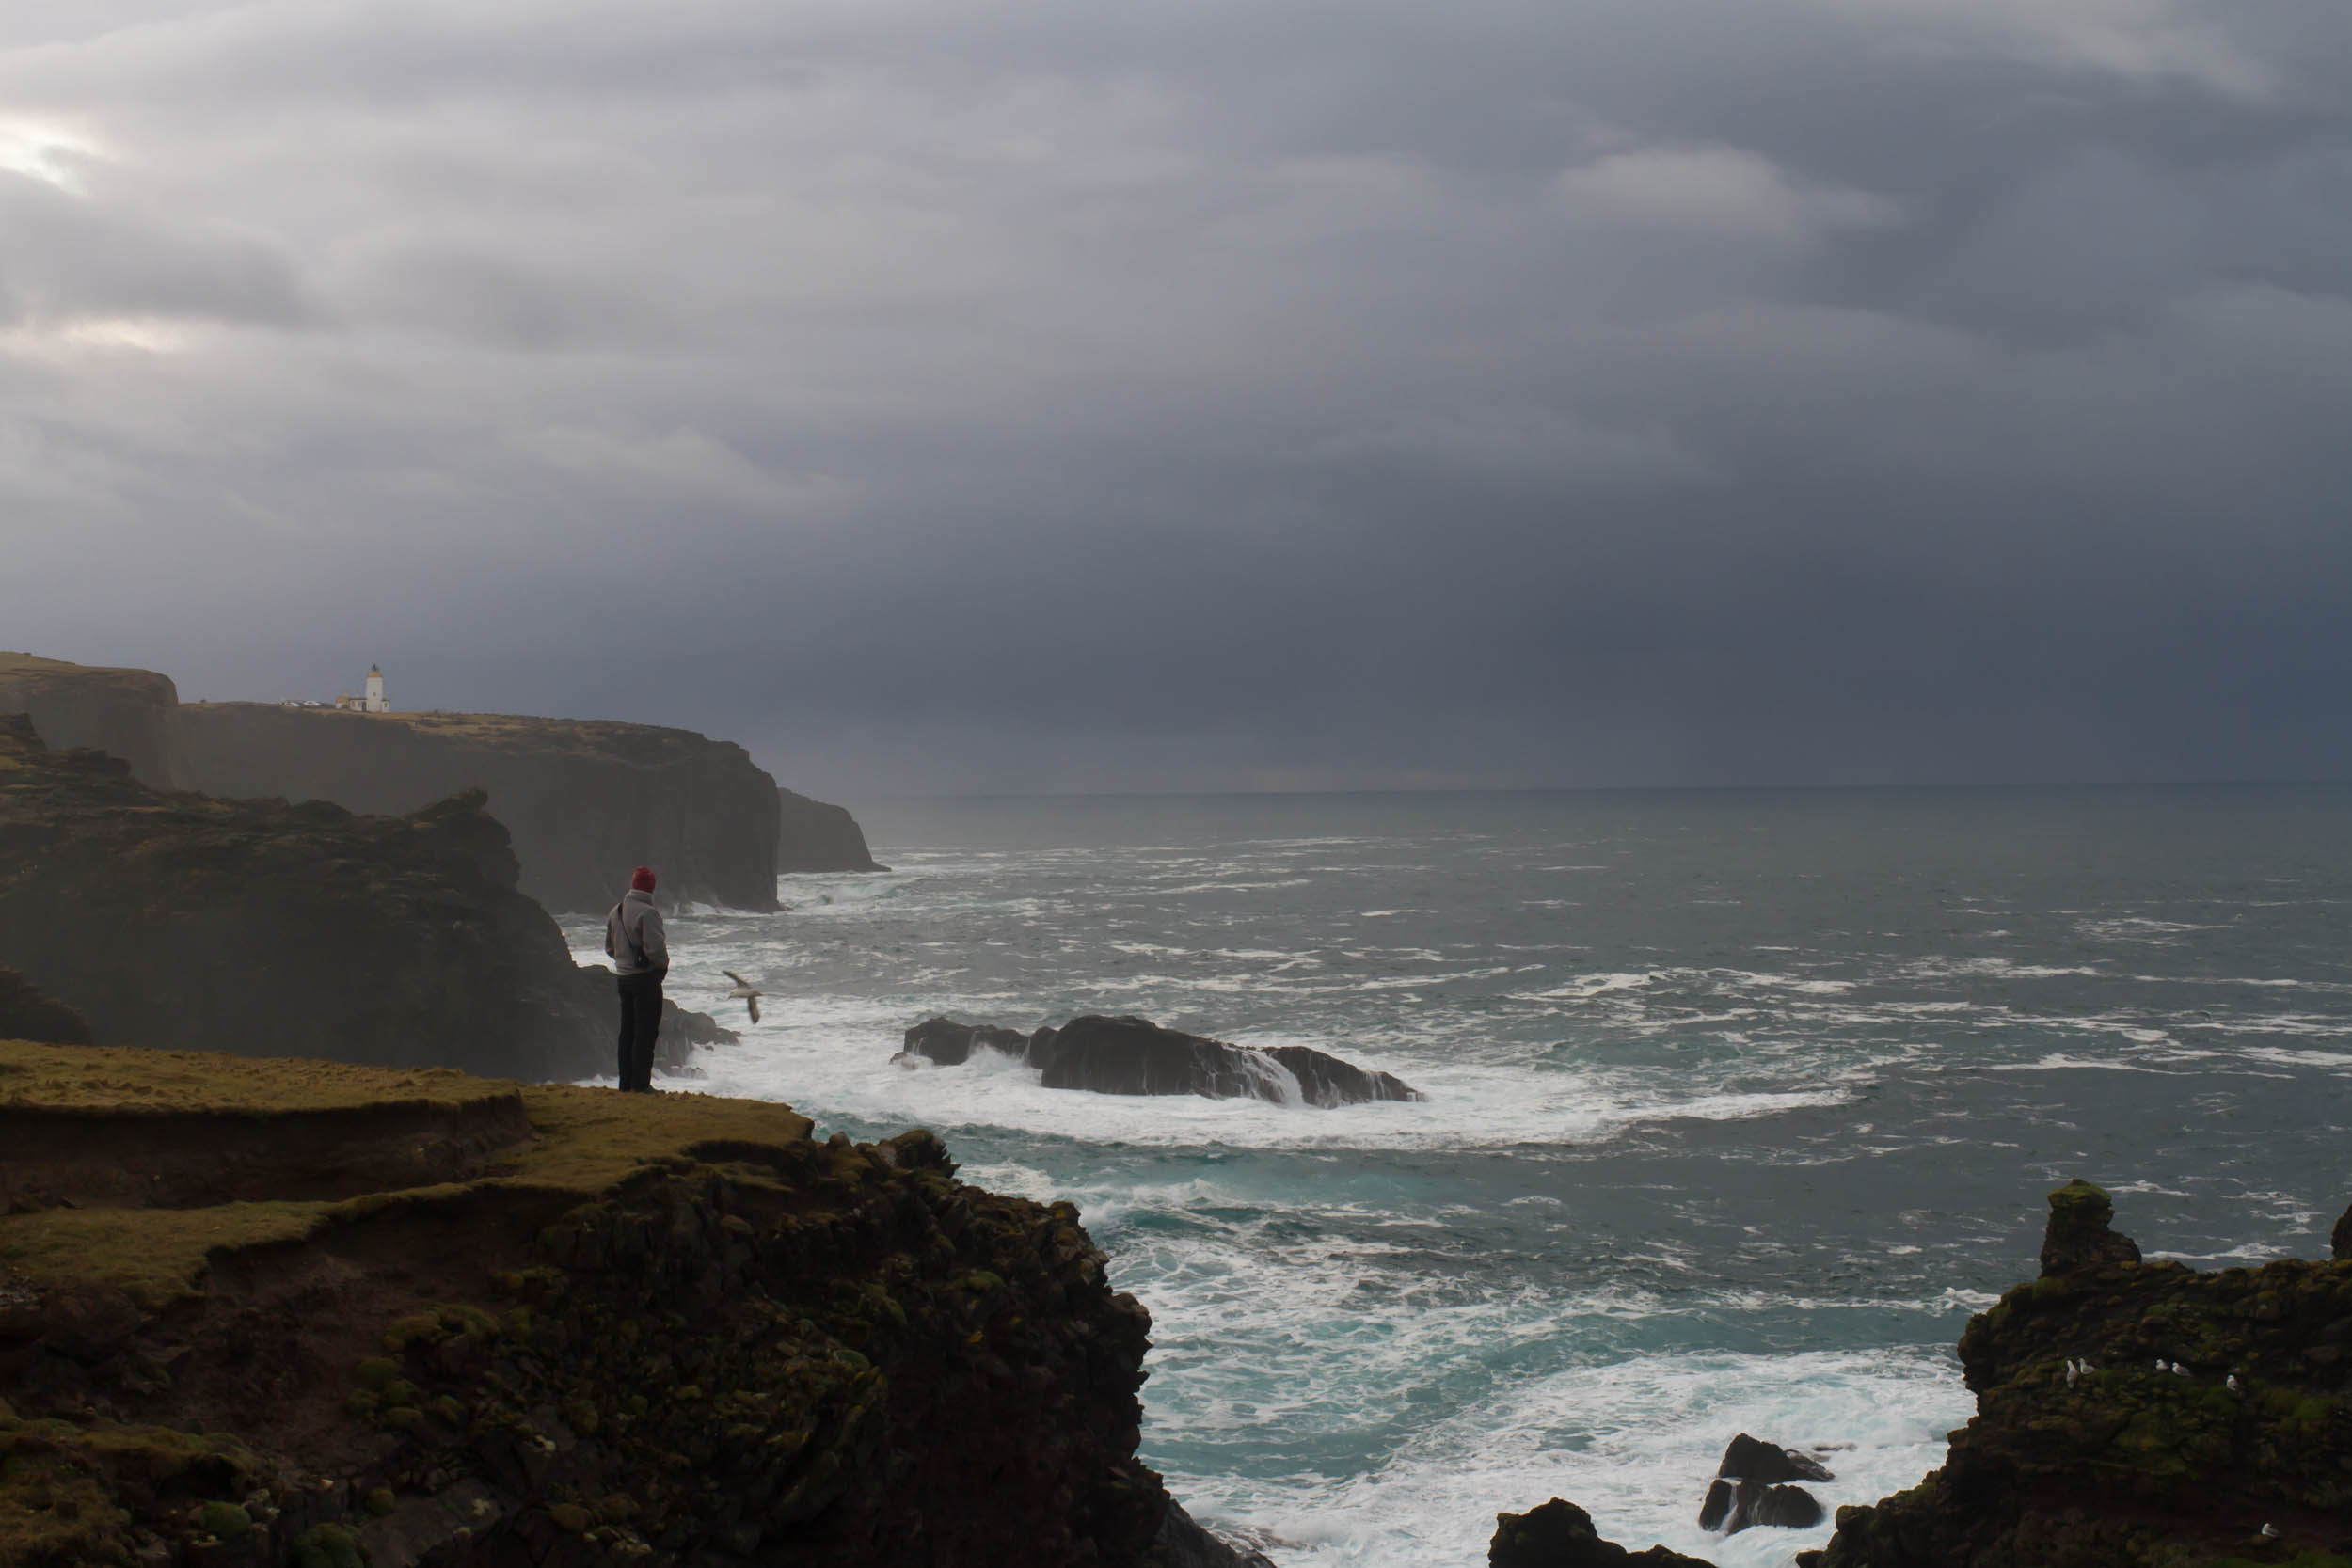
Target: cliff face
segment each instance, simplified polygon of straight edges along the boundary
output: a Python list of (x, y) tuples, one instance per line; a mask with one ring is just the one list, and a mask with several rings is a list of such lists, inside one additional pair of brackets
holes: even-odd
[(179, 786), (173, 753), (172, 721), (180, 704), (172, 682), (162, 674), (141, 670), (90, 667), (42, 658), (28, 654), (0, 653), (0, 712), (28, 712), (40, 733), (57, 749), (89, 746), (126, 760), (138, 779), (160, 789)]
[[(110, 1563), (586, 1568), (587, 1564), (1148, 1568), (1171, 1510), (1156, 1477), (1135, 1459), (1147, 1314), (1112, 1290), (1075, 1213), (961, 1185), (939, 1141), (919, 1132), (870, 1146), (809, 1141), (807, 1121), (781, 1106), (694, 1097), (641, 1097), (300, 1063), (0, 1043), (0, 1134), (34, 1150), (0, 1241), (0, 1560), (20, 1568)], [(431, 1147), (435, 1185), (400, 1188), (423, 1173), (403, 1150)]]
[(783, 873), (866, 872), (885, 870), (873, 860), (860, 826), (845, 807), (819, 801), (778, 787), (779, 817), (776, 871)]
[(1958, 1348), (1979, 1413), (1953, 1439), (1947, 1464), (1916, 1487), (1867, 1508), (1843, 1508), (1820, 1568), (2225, 1568), (2260, 1561), (2345, 1568), (2352, 1544), (2352, 1263), (2289, 1260), (2204, 1274), (2169, 1261), (2140, 1262), (2137, 1247), (2108, 1229), (2109, 1199), (2098, 1188), (2080, 1181), (2056, 1192), (2042, 1275), (1972, 1322)]
[(491, 812), (511, 832), (525, 892), (554, 911), (600, 911), (619, 896), (637, 863), (656, 866), (664, 898), (773, 910), (779, 821), (774, 783), (739, 747), (684, 731), (614, 722), (443, 713), (364, 714), (248, 704), (202, 704), (178, 710), (176, 760), (181, 785), (215, 795), (329, 800), (358, 812), (400, 815), (466, 788), (484, 790)]
[(577, 1077), (609, 1069), (617, 1007), (607, 974), (577, 968), (551, 916), (518, 891), (505, 831), (484, 813), (478, 793), (404, 817), (364, 817), (323, 802), (229, 801), (155, 791), (131, 778), (120, 761), (94, 752), (50, 752), (21, 716), (0, 716), (0, 954), (32, 983), (78, 1012), (104, 1045), (186, 1046), (261, 1054), (315, 1053), (376, 1064), (457, 1064), (525, 1077)]

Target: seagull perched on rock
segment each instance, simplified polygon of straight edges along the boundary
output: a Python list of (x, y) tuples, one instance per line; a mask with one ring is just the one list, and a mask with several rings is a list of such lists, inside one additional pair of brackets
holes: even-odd
[(734, 989), (728, 992), (729, 999), (744, 1000), (748, 1007), (750, 1022), (755, 1024), (760, 1022), (759, 1001), (764, 993), (732, 971), (722, 970), (723, 974), (733, 983)]
[(2170, 1364), (2169, 1370), (2172, 1374), (2178, 1376), (2189, 1376), (2188, 1370), (2181, 1363), (2175, 1361)]
[(2065, 1382), (2070, 1388), (2074, 1387), (2079, 1375), (2079, 1369), (2074, 1359), (2069, 1358), (2066, 1363)]
[(2159, 1356), (2154, 1363), (2154, 1370), (2160, 1373), (2169, 1370), (2169, 1364), (2165, 1358)]
[(2259, 1533), (2263, 1537), (2268, 1539), (2277, 1539), (2281, 1534), (2274, 1525), (2266, 1521), (2261, 1528)]
[(2236, 1374), (2233, 1373), (2227, 1377), (2225, 1386), (2228, 1391), (2233, 1394), (2237, 1394), (2243, 1391), (2239, 1379)]

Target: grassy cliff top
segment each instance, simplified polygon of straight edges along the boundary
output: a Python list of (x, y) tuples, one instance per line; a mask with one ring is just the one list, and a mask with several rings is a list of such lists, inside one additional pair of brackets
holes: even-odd
[(289, 708), (272, 703), (196, 703), (183, 705), (198, 712), (248, 710), (285, 715), (288, 720), (395, 725), (461, 745), (520, 752), (550, 752), (604, 758), (643, 765), (662, 763), (715, 748), (739, 751), (733, 743), (714, 740), (693, 731), (628, 721), (430, 710), (400, 710), (377, 715), (330, 707)]
[[(72, 1124), (72, 1152), (55, 1157), (61, 1182), (99, 1161), (145, 1176), (123, 1185), (131, 1198), (74, 1200), (0, 1217), (0, 1270), (36, 1287), (110, 1286), (150, 1308), (194, 1292), (216, 1254), (297, 1241), (395, 1209), (459, 1204), (498, 1192), (585, 1199), (612, 1193), (639, 1172), (748, 1159), (806, 1141), (813, 1124), (783, 1104), (686, 1094), (623, 1096), (610, 1090), (476, 1078), (449, 1069), (384, 1069), (305, 1060), (0, 1041), (0, 1136), (28, 1148), (47, 1128)], [(372, 1138), (395, 1141), (405, 1151), (438, 1130), (478, 1157), (448, 1162), (457, 1178), (323, 1199), (306, 1194), (321, 1144), (366, 1155)], [(219, 1164), (240, 1164), (247, 1187), (288, 1196), (175, 1208), (174, 1177), (206, 1162), (208, 1139)], [(269, 1149), (285, 1150), (283, 1169), (271, 1168)], [(168, 1121), (171, 1148), (163, 1150), (156, 1132)]]
[(97, 688), (116, 688), (126, 693), (146, 695), (164, 694), (167, 700), (174, 700), (170, 678), (156, 672), (132, 668), (86, 666), (22, 652), (0, 651), (0, 681), (29, 680), (47, 682), (72, 682)]

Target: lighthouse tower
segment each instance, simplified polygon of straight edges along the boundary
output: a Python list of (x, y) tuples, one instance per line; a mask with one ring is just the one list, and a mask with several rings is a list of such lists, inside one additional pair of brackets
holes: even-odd
[(364, 712), (382, 713), (391, 711), (385, 691), (384, 678), (379, 667), (372, 664), (366, 678), (363, 700), (361, 705)]

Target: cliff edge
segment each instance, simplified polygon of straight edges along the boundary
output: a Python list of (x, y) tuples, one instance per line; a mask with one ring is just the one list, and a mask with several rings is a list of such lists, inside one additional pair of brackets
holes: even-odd
[(22, 715), (0, 715), (0, 959), (84, 1019), (100, 1043), (286, 1055), (306, 1053), (382, 1065), (457, 1065), (516, 1076), (574, 1078), (609, 1070), (618, 1010), (609, 974), (575, 965), (556, 922), (520, 891), (505, 830), (484, 812), (480, 793), (454, 798), (407, 816), (359, 816), (326, 802), (232, 801), (148, 788), (119, 759), (94, 751), (53, 752)]
[(807, 1120), (779, 1104), (499, 1083), (456, 1073), (0, 1042), (0, 1136), (11, 1148), (0, 1260), (0, 1560), (16, 1568), (147, 1563), (460, 1568), (907, 1563), (1148, 1568), (1176, 1510), (1135, 1452), (1148, 1315), (1112, 1289), (1074, 1212), (969, 1188), (928, 1132), (865, 1146), (812, 1142)]
[(26, 654), (0, 652), (0, 712), (29, 713), (40, 733), (59, 749), (91, 747), (125, 760), (139, 780), (158, 788), (179, 787), (171, 723), (180, 703), (170, 678), (144, 670), (84, 666)]
[(779, 824), (776, 868), (779, 873), (879, 872), (888, 870), (874, 862), (862, 829), (846, 807), (818, 801), (779, 786)]
[(625, 890), (635, 864), (657, 866), (664, 898), (772, 911), (778, 827), (774, 782), (738, 746), (682, 730), (608, 721), (431, 712), (371, 714), (234, 703), (183, 705), (176, 716), (177, 774), (183, 786), (224, 797), (329, 800), (358, 812), (398, 816), (466, 788), (485, 791), (490, 811), (512, 833), (524, 892), (553, 911), (602, 911)]

